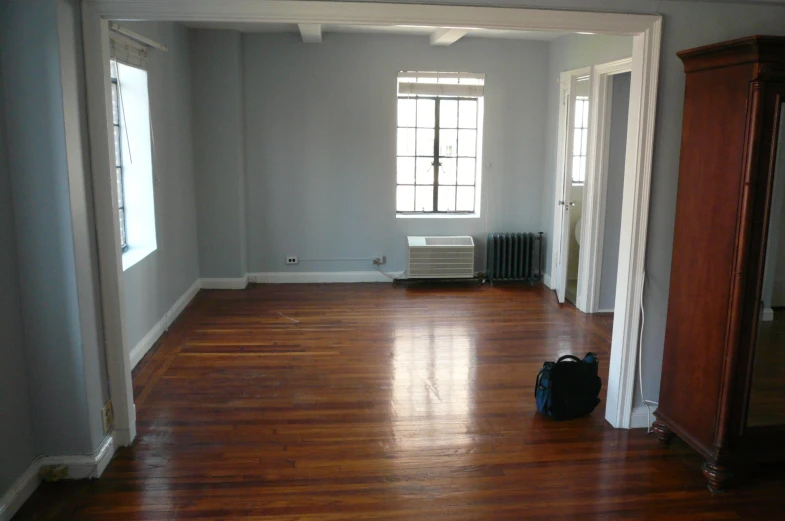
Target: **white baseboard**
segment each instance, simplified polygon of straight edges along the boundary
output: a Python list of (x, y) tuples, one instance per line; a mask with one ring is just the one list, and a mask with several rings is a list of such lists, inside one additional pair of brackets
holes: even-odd
[(553, 288), (551, 285), (551, 276), (546, 273), (547, 274), (543, 274), (543, 282), (546, 287), (550, 289), (554, 289)]
[(109, 433), (93, 454), (79, 455), (41, 456), (35, 459), (24, 472), (0, 498), (0, 521), (9, 521), (33, 493), (41, 481), (40, 472), (42, 468), (52, 466), (67, 466), (67, 479), (87, 479), (100, 477), (110, 462), (116, 450), (113, 433)]
[(41, 482), (39, 471), (40, 467), (36, 459), (25, 471), (0, 498), (0, 521), (9, 521), (33, 493)]
[(244, 275), (246, 276), (234, 278), (204, 278), (200, 279), (202, 289), (224, 289), (228, 290), (235, 289), (244, 289), (247, 287), (249, 280), (249, 274)]
[(766, 322), (773, 321), (774, 319), (774, 310), (771, 308), (764, 308), (762, 313), (761, 320), (762, 321)]
[(600, 309), (596, 310), (596, 313), (612, 313), (616, 310), (614, 308), (610, 308), (608, 309)]
[[(368, 282), (391, 282), (391, 279), (384, 274), (377, 271), (358, 271), (354, 272), (268, 272), (252, 273), (248, 275), (251, 282), (260, 283), (345, 283)], [(388, 274), (392, 277), (400, 277), (404, 272), (392, 272)]]
[(651, 415), (649, 415), (646, 405), (642, 404), (638, 404), (633, 410), (631, 418), (630, 428), (649, 428), (656, 418), (652, 415), (658, 407), (654, 405), (650, 405)]
[(201, 286), (201, 280), (197, 279), (194, 283), (174, 304), (143, 338), (131, 349), (130, 358), (132, 368), (135, 367), (160, 337), (168, 328), (195, 296), (198, 292)]

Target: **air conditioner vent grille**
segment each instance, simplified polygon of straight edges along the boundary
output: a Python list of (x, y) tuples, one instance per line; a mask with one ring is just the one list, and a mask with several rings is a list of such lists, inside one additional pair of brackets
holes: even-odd
[(474, 278), (474, 243), (471, 236), (427, 237), (415, 237), (407, 237), (408, 245), (408, 260), (407, 273), (409, 278)]

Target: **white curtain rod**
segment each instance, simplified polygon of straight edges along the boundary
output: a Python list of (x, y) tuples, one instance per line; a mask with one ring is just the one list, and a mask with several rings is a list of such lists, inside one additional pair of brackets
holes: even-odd
[(124, 36), (144, 45), (166, 52), (169, 51), (167, 47), (155, 41), (119, 25), (114, 22), (109, 22), (110, 29)]

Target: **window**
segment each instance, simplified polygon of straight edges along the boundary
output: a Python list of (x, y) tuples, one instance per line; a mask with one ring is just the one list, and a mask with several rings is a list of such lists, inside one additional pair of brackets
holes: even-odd
[(575, 107), (574, 137), (572, 158), (573, 162), (572, 171), (572, 184), (577, 185), (583, 185), (585, 181), (587, 157), (588, 126), (589, 112), (589, 101), (587, 96), (576, 96)]
[(110, 49), (111, 53), (110, 78), (115, 165), (120, 243), (122, 250), (123, 270), (127, 269), (143, 259), (157, 248), (153, 184), (152, 149), (152, 134), (148, 91), (147, 48), (111, 32)]
[(398, 215), (447, 214), (476, 215), (479, 211), (480, 173), (484, 74), (401, 72), (398, 79), (397, 172), (396, 210)]
[(121, 114), (120, 99), (120, 92), (118, 88), (117, 69), (117, 61), (112, 59), (110, 63), (111, 86), (112, 102), (112, 115), (114, 134), (115, 156), (115, 166), (117, 178), (118, 208), (119, 212), (120, 240), (121, 249), (125, 252), (128, 248), (126, 232), (125, 203), (122, 158), (122, 147), (121, 136), (122, 134), (120, 112)]

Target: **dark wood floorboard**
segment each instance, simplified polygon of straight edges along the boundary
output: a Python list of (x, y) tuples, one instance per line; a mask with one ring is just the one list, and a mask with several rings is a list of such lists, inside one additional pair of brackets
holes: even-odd
[(536, 414), (532, 385), (542, 362), (566, 354), (599, 353), (603, 379), (607, 378), (612, 316), (585, 316), (569, 305), (559, 306), (550, 292), (541, 288), (469, 285), (393, 287), (385, 284), (255, 285), (245, 291), (202, 291), (134, 372), (139, 435), (132, 447), (120, 449), (100, 480), (43, 484), (15, 520), (286, 520), (345, 519), (368, 520), (415, 519), (785, 519), (785, 478), (780, 467), (755, 468), (744, 486), (719, 495), (707, 491), (697, 455), (678, 440), (665, 449), (643, 430), (612, 430), (604, 420), (604, 403), (589, 417), (557, 424)]

